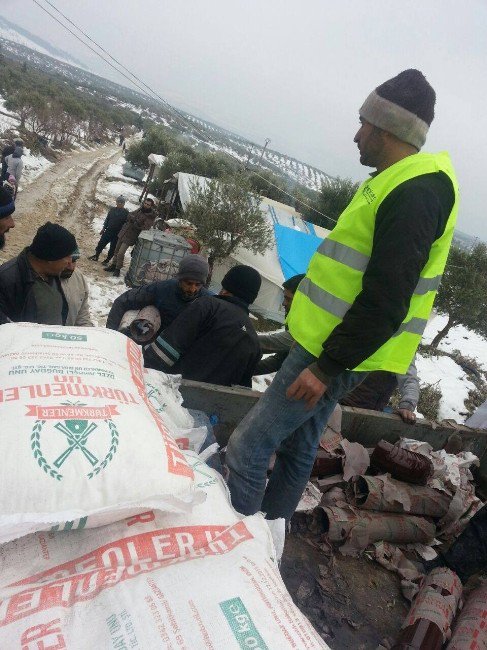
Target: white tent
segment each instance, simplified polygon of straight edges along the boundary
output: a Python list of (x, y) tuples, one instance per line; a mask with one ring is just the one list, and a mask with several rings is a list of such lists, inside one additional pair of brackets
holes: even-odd
[[(284, 312), (281, 305), (283, 297), (282, 286), (285, 279), (279, 260), (276, 242), (274, 238), (272, 244), (263, 255), (255, 254), (248, 250), (241, 248), (237, 249), (231, 257), (214, 267), (213, 271), (211, 289), (219, 290), (221, 281), (227, 270), (236, 264), (243, 264), (251, 266), (259, 272), (262, 278), (261, 289), (252, 309), (266, 317), (280, 322), (284, 322)], [(320, 227), (308, 225), (293, 207), (262, 197), (261, 209), (272, 228), (275, 223), (304, 233), (315, 234), (321, 238), (325, 238), (330, 231)], [(179, 195), (183, 211), (190, 201), (190, 189), (193, 182), (203, 187), (208, 182), (208, 178), (179, 172), (174, 175), (177, 179)], [(300, 272), (305, 272), (307, 268), (303, 268)]]

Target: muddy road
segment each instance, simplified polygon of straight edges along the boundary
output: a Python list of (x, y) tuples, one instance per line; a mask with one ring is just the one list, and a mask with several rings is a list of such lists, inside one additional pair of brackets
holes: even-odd
[(127, 288), (122, 278), (115, 278), (105, 273), (101, 264), (91, 262), (86, 258), (93, 253), (99, 236), (92, 228), (92, 218), (106, 214), (106, 207), (96, 199), (97, 182), (104, 178), (107, 167), (121, 156), (120, 147), (110, 145), (93, 150), (69, 153), (61, 160), (44, 172), (29, 184), (25, 184), (16, 201), (15, 228), (8, 233), (6, 246), (0, 253), (0, 263), (7, 261), (18, 254), (30, 244), (39, 226), (48, 221), (59, 223), (73, 232), (79, 245), (81, 254), (78, 267), (86, 277), (90, 287), (90, 310), (94, 324), (104, 326), (108, 312), (114, 299)]
[(86, 256), (92, 253), (98, 237), (92, 230), (91, 224), (96, 208), (96, 199), (95, 195), (97, 182), (111, 162), (120, 157), (120, 148), (111, 145), (94, 150), (70, 153), (29, 184), (25, 186), (16, 199), (15, 228), (7, 234), (7, 244), (1, 255), (1, 260), (5, 261), (18, 254), (25, 246), (29, 245), (38, 227), (49, 220), (63, 225), (75, 234), (82, 254), (79, 264), (80, 270), (93, 272), (93, 266), (86, 263)]

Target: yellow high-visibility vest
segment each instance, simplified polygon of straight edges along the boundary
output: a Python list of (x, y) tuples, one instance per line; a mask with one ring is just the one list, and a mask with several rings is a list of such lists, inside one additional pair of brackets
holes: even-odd
[(448, 152), (436, 154), (420, 153), (406, 157), (365, 182), (359, 187), (351, 202), (340, 216), (337, 224), (312, 257), (306, 275), (296, 291), (287, 321), (290, 333), (298, 343), (317, 358), (322, 351), (322, 345), (341, 321), (362, 289), (362, 278), (371, 257), (376, 215), (384, 199), (399, 185), (417, 176), (442, 171), (451, 179), (455, 194), (455, 201), (442, 236), (433, 243), (428, 260), (421, 272), (419, 281), (412, 297), (407, 315), (395, 334), (373, 354), (353, 370), (362, 371), (385, 370), (401, 374), (406, 372), (415, 354), (431, 312), (447, 259), (453, 235), (458, 209), (458, 185)]

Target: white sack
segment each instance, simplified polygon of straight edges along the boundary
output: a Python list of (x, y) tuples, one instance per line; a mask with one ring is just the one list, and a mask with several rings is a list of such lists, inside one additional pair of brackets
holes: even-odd
[(193, 456), (196, 486), (207, 491), (207, 500), (188, 515), (150, 512), (97, 529), (59, 533), (37, 533), (0, 547), (0, 648), (34, 649), (54, 647), (87, 650), (98, 648), (136, 648), (142, 650), (164, 648), (239, 650), (243, 648), (278, 649), (295, 648), (312, 650), (327, 647), (294, 604), (281, 579), (275, 563), (275, 552), (268, 526), (261, 515), (242, 518), (230, 507), (227, 490), (220, 477)]
[(193, 473), (164, 423), (146, 397), (140, 351), (136, 344), (119, 333), (103, 328), (76, 328), (15, 324), (0, 326), (0, 416), (1, 420), (0, 455), (3, 464), (0, 476), (0, 543), (39, 530), (48, 530), (52, 527), (69, 529), (104, 525), (141, 511), (157, 508), (179, 511), (191, 509), (193, 497)]

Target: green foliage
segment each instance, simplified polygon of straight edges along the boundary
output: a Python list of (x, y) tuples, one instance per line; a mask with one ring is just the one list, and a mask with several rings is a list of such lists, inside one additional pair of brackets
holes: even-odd
[(323, 183), (322, 187), (317, 200), (315, 206), (325, 217), (315, 214), (315, 218), (314, 223), (329, 229), (333, 228), (337, 219), (352, 199), (359, 185), (348, 178), (344, 179), (338, 177), (327, 183)]
[(435, 336), (431, 345), (435, 348), (453, 326), (461, 324), (483, 336), (487, 336), (487, 248), (485, 244), (479, 244), (471, 250), (464, 250), (452, 245), (435, 304), (436, 311), (448, 316), (447, 325)]
[(58, 146), (69, 145), (73, 140), (90, 139), (107, 139), (111, 131), (121, 126), (136, 123), (141, 118), (131, 111), (114, 105), (100, 94), (90, 91), (89, 94), (69, 83), (58, 73), (47, 73), (26, 64), (17, 62), (4, 57), (0, 69), (0, 92), (6, 99), (6, 108), (19, 114), (21, 121), (21, 130), (26, 129), (35, 135), (48, 137)]
[[(219, 179), (234, 175), (241, 168), (238, 163), (227, 155), (219, 151), (213, 151), (205, 144), (189, 145), (183, 137), (176, 135), (164, 126), (154, 126), (147, 129), (145, 136), (142, 140), (131, 145), (126, 154), (127, 160), (136, 166), (147, 169), (149, 165), (148, 156), (152, 153), (164, 155), (166, 159), (151, 187), (151, 192), (157, 193), (171, 176), (177, 172), (189, 173), (212, 179)], [(293, 205), (308, 220), (318, 224), (320, 218), (313, 208), (319, 197), (318, 193), (301, 185), (290, 182), (268, 170), (251, 168), (247, 174), (252, 192), (289, 205)]]
[(197, 239), (203, 243), (209, 252), (210, 263), (228, 258), (235, 249), (240, 246), (257, 253), (263, 253), (270, 246), (272, 239), (272, 232), (259, 206), (259, 198), (252, 193), (252, 186), (247, 176), (241, 173), (218, 180), (212, 179), (205, 184), (193, 183), (190, 188), (191, 200), (185, 211), (185, 218), (194, 225)]
[(131, 145), (126, 152), (126, 159), (135, 166), (146, 169), (149, 167), (148, 156), (152, 153), (166, 156), (174, 149), (178, 146), (177, 139), (165, 127), (159, 126), (150, 127), (146, 132), (145, 137)]
[(442, 394), (437, 382), (436, 384), (424, 384), (420, 386), (420, 395), (417, 407), (418, 412), (422, 414), (427, 419), (433, 421), (437, 421), (439, 416), (439, 411)]

